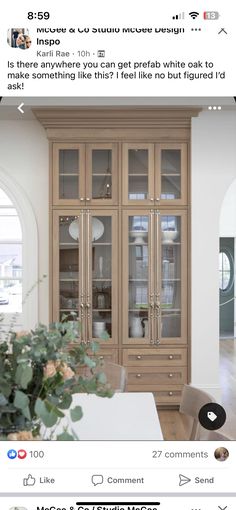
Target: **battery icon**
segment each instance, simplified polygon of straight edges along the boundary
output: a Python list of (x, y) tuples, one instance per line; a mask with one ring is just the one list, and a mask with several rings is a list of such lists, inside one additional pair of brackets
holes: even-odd
[(204, 21), (205, 20), (215, 20), (219, 19), (219, 15), (220, 16), (218, 11), (205, 11), (203, 14)]

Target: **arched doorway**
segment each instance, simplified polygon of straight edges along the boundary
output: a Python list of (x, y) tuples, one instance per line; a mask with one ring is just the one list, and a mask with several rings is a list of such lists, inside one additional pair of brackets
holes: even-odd
[[(12, 279), (9, 279), (8, 286), (16, 286), (14, 292), (18, 292), (12, 300), (8, 292), (8, 301), (11, 301), (11, 306), (12, 310), (4, 310), (4, 319), (1, 326), (6, 329), (12, 322), (12, 317), (14, 315), (15, 327), (25, 329), (34, 328), (38, 321), (38, 287), (37, 283), (39, 278), (38, 273), (38, 237), (37, 226), (33, 209), (24, 191), (6, 171), (0, 168), (0, 188), (2, 192), (2, 211), (6, 210), (13, 213), (15, 219), (15, 223), (13, 227), (14, 220), (7, 220), (11, 226), (11, 239), (5, 239), (5, 240), (21, 246), (21, 250), (13, 254), (16, 261), (16, 265), (21, 267), (14, 267), (15, 274), (12, 273)], [(4, 208), (4, 199), (8, 206)], [(16, 284), (12, 283), (15, 277)], [(2, 252), (2, 257), (6, 254)]]

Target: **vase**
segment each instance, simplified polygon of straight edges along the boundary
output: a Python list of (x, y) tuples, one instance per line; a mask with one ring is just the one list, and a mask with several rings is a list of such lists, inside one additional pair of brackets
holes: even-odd
[(131, 337), (135, 338), (139, 338), (143, 337), (143, 329), (140, 317), (132, 317), (131, 322), (130, 333), (131, 331)]

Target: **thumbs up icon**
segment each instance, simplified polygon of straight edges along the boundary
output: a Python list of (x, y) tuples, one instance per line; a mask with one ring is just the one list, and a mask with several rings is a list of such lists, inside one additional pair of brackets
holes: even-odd
[(36, 479), (30, 474), (29, 473), (28, 477), (23, 479), (23, 485), (26, 486), (34, 486), (36, 482)]

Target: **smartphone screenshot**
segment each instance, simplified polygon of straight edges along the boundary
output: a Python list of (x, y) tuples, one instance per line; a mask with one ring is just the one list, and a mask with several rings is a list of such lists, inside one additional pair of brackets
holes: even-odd
[(235, 45), (234, 6), (229, 10), (218, 1), (196, 6), (184, 1), (178, 6), (169, 0), (163, 7), (150, 0), (145, 5), (121, 3), (114, 6), (103, 0), (98, 4), (40, 5), (40, 9), (24, 2), (11, 8), (7, 6), (0, 23), (0, 446), (0, 501), (2, 510), (155, 510), (159, 508), (189, 510), (230, 510), (235, 507), (236, 373), (236, 307), (235, 300), (236, 206), (236, 75), (232, 49)]

